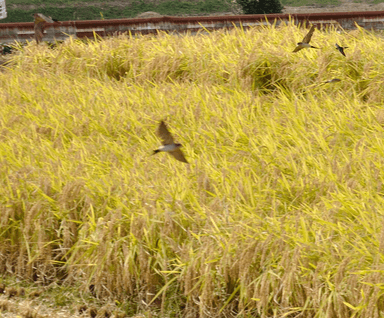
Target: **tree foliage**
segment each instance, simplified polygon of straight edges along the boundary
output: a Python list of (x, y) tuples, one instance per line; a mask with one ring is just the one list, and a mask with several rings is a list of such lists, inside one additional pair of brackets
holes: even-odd
[(247, 14), (263, 14), (278, 13), (282, 13), (283, 7), (283, 6), (280, 1), (281, 0), (237, 0), (237, 2), (242, 8), (244, 13)]

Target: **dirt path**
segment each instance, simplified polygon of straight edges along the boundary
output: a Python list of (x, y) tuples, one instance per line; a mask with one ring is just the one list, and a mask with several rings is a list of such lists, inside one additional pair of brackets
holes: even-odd
[(121, 1), (115, 0), (117, 1), (99, 2), (101, 1), (93, 2), (80, 2), (68, 4), (62, 4), (48, 3), (47, 5), (43, 4), (44, 5), (26, 4), (7, 4), (7, 7), (14, 9), (29, 10), (33, 10), (39, 8), (45, 7), (45, 6), (61, 8), (76, 7), (100, 7), (107, 6), (122, 7), (126, 7), (127, 5), (127, 1)]
[(330, 5), (322, 7), (318, 5), (311, 6), (293, 7), (285, 6), (283, 13), (311, 13), (332, 12), (349, 12), (372, 11), (384, 11), (384, 3), (375, 4), (361, 3), (356, 3), (351, 0), (341, 0), (342, 4), (338, 6)]

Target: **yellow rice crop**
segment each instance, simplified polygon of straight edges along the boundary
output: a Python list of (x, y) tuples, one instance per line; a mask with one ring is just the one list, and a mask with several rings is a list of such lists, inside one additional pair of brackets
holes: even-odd
[[(159, 35), (133, 38), (128, 36), (85, 42), (70, 39), (54, 49), (31, 43), (14, 56), (12, 64), (7, 71), (0, 73), (0, 210), (0, 272), (45, 283), (60, 280), (84, 290), (93, 284), (99, 298), (132, 304), (131, 314), (151, 311), (163, 317), (366, 317), (384, 317), (384, 232), (383, 228), (384, 202), (384, 76), (383, 41), (378, 35), (361, 30), (340, 33), (333, 29), (315, 32), (310, 43), (322, 49), (291, 52), (307, 31), (291, 25), (243, 30), (222, 31), (194, 36)], [(166, 121), (190, 163), (186, 165), (166, 154), (150, 155), (161, 144), (155, 133), (160, 119)], [(335, 42), (348, 47), (346, 59), (334, 47)], [(333, 78), (340, 78), (342, 82), (318, 85)]]

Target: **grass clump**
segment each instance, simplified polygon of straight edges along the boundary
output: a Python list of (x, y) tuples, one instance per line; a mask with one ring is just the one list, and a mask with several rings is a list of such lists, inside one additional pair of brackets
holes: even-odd
[[(156, 36), (131, 37), (123, 36), (86, 42), (69, 39), (54, 50), (32, 43), (21, 49), (5, 72), (0, 73), (2, 106), (0, 114), (0, 210), (0, 270), (45, 286), (58, 282), (65, 288), (73, 285), (92, 299), (112, 301), (128, 314), (155, 313), (161, 316), (276, 317), (299, 315), (303, 317), (373, 317), (382, 315), (381, 299), (383, 228), (382, 224), (383, 116), (383, 67), (379, 57), (382, 40), (362, 30), (340, 34), (332, 29), (315, 32), (312, 42), (322, 50), (306, 50), (293, 54), (294, 45), (307, 32), (290, 25), (221, 31), (195, 36), (178, 36), (160, 33)], [(155, 132), (160, 119), (165, 119), (183, 147), (190, 165), (183, 165), (166, 155), (149, 156), (159, 144)], [(348, 46), (347, 57), (340, 55), (333, 46), (335, 42)], [(334, 85), (322, 83), (332, 78), (343, 79)], [(61, 305), (64, 298), (54, 300)]]

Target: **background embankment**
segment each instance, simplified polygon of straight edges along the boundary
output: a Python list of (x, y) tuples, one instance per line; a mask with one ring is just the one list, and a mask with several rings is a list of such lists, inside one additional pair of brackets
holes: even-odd
[[(39, 12), (62, 21), (85, 20), (117, 19), (124, 18), (144, 17), (151, 17), (151, 11), (161, 15), (179, 16), (218, 15), (231, 15), (242, 14), (242, 8), (235, 1), (225, 0), (152, 0), (132, 1), (110, 0), (101, 1), (89, 0), (45, 0), (43, 4), (40, 0), (6, 0), (7, 6), (8, 18), (0, 20), (0, 23), (21, 22), (32, 22), (34, 13)], [(345, 0), (282, 0), (281, 2), (284, 6), (283, 13), (314, 13), (325, 12), (384, 11), (384, 4), (382, 0), (367, 1)]]

